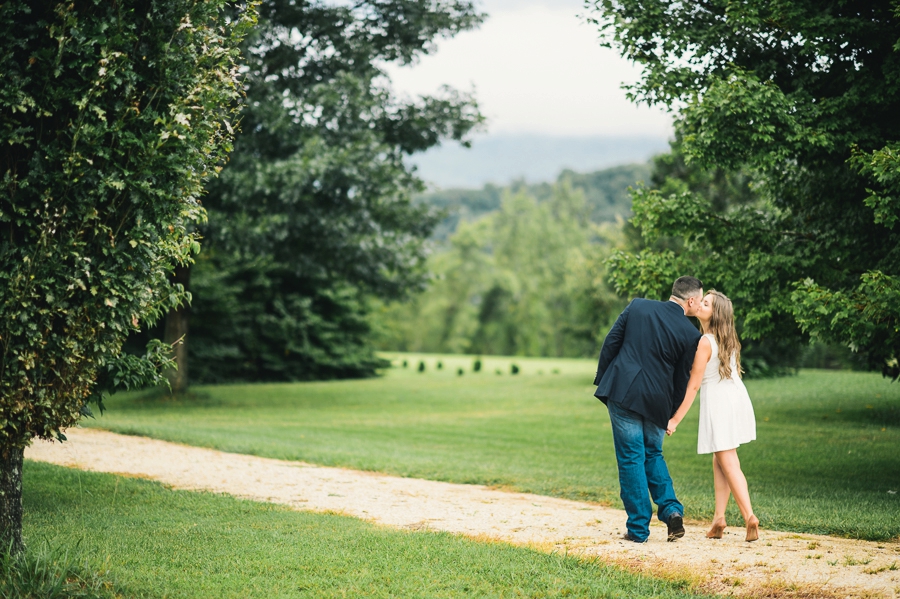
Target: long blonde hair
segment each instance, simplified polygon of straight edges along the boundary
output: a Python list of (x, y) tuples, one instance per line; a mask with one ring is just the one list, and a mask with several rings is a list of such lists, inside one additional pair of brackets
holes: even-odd
[(713, 296), (711, 317), (703, 332), (713, 334), (718, 346), (719, 372), (721, 379), (726, 380), (732, 377), (731, 358), (733, 354), (736, 363), (738, 377), (745, 371), (741, 368), (740, 357), (741, 345), (737, 335), (734, 323), (734, 313), (732, 301), (723, 294), (715, 290), (709, 290), (707, 294)]

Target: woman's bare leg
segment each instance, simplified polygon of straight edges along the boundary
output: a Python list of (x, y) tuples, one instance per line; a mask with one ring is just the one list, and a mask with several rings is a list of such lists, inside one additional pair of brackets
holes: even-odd
[(741, 469), (736, 449), (729, 450), (715, 453), (716, 460), (728, 484), (747, 525), (747, 541), (758, 539), (758, 521), (753, 512), (746, 479)]
[(719, 464), (717, 458), (717, 454), (713, 454), (713, 467), (715, 491), (715, 511), (714, 520), (724, 520), (727, 506), (731, 493), (731, 488), (726, 477)]
[(712, 459), (714, 477), (715, 499), (715, 513), (711, 527), (707, 533), (707, 537), (716, 539), (721, 538), (726, 527), (725, 511), (731, 494), (731, 490), (727, 480), (719, 465), (715, 453)]
[[(736, 449), (733, 449), (714, 453), (715, 459), (740, 510), (745, 521), (753, 514), (746, 479), (741, 470), (739, 460), (737, 454)], [(716, 508), (717, 516), (719, 513), (719, 503), (718, 484), (717, 487), (717, 495)], [(724, 516), (724, 508), (721, 514)]]

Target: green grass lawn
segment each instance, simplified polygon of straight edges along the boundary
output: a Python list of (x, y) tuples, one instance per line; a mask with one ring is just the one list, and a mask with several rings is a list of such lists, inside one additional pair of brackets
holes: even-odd
[[(464, 483), (480, 483), (569, 498), (597, 501), (620, 507), (616, 467), (606, 408), (591, 395), (595, 361), (485, 358), (481, 373), (472, 373), (472, 357), (395, 355), (395, 364), (407, 359), (408, 368), (396, 367), (379, 379), (301, 384), (268, 384), (195, 387), (193, 396), (176, 400), (161, 399), (158, 394), (116, 395), (108, 401), (109, 412), (87, 425), (236, 452)], [(765, 528), (834, 534), (880, 541), (900, 536), (900, 386), (871, 373), (805, 371), (794, 377), (746, 382), (757, 413), (758, 440), (739, 450), (757, 513)], [(665, 453), (688, 518), (710, 519), (714, 507), (710, 457), (696, 455), (697, 405), (673, 437), (666, 440)], [(509, 375), (512, 361), (522, 370), (517, 376)], [(736, 510), (728, 516), (735, 525), (741, 524)], [(424, 374), (416, 371), (420, 359), (427, 365)]]
[[(223, 495), (168, 490), (158, 483), (26, 462), (24, 498), (26, 542), (32, 547), (77, 547), (81, 557), (88, 559), (89, 571), (109, 571), (108, 581), (119, 597), (199, 598), (406, 597), (428, 598), (489, 597), (681, 598), (697, 596), (687, 591), (687, 581), (669, 582), (633, 574), (595, 562), (492, 543), (481, 543), (445, 533), (396, 531), (347, 517), (291, 511), (285, 507), (239, 500)], [(113, 592), (59, 596), (111, 597)], [(3, 597), (38, 597), (3, 593)]]

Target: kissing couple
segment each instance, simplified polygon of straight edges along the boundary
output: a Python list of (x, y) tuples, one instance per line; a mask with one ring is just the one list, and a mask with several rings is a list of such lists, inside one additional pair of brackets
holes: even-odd
[[(657, 518), (668, 525), (668, 542), (684, 537), (684, 506), (678, 501), (662, 451), (663, 437), (674, 434), (700, 390), (700, 421), (697, 447), (700, 454), (712, 454), (715, 495), (715, 516), (706, 537), (720, 540), (726, 527), (725, 511), (732, 494), (746, 524), (746, 542), (759, 539), (759, 521), (752, 509), (748, 488), (737, 454), (737, 446), (756, 439), (755, 417), (750, 399), (741, 377), (740, 344), (735, 330), (733, 304), (725, 295), (712, 289), (704, 295), (702, 281), (689, 275), (676, 279), (668, 302), (635, 298), (620, 314), (603, 342), (595, 380), (595, 396), (607, 406), (613, 433), (622, 500), (628, 517), (624, 540), (641, 543), (648, 542), (653, 511), (650, 499), (658, 506)], [(688, 317), (694, 317), (700, 322), (700, 332)]]

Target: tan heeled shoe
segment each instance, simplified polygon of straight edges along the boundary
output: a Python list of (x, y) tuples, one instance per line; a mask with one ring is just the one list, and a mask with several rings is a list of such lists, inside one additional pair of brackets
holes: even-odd
[(723, 537), (723, 533), (727, 525), (725, 519), (721, 518), (713, 521), (712, 525), (708, 532), (706, 533), (706, 537), (710, 539), (720, 539)]
[(759, 519), (755, 516), (751, 516), (747, 522), (747, 526), (746, 541), (750, 542), (758, 540), (759, 536)]

